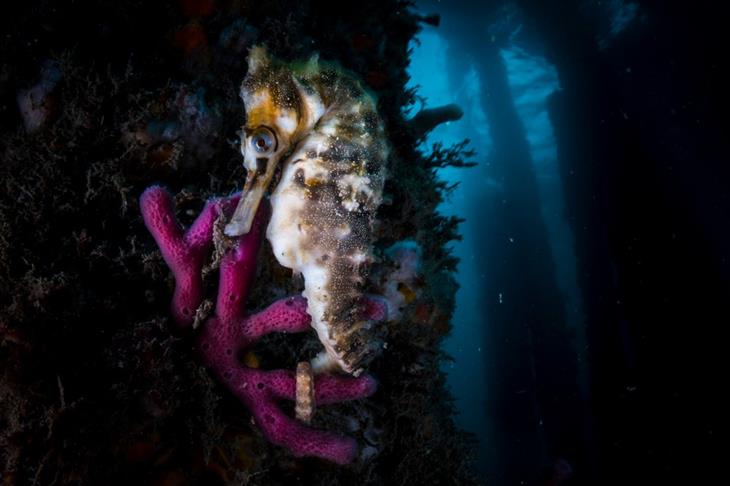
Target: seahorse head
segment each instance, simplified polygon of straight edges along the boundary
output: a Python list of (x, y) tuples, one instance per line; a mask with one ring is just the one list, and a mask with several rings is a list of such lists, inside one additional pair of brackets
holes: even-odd
[(230, 237), (248, 233), (257, 208), (272, 181), (277, 168), (325, 112), (324, 104), (318, 92), (309, 85), (308, 77), (319, 71), (319, 63), (316, 55), (305, 62), (287, 64), (269, 56), (265, 48), (256, 46), (250, 51), (248, 73), (242, 84), (241, 93), (246, 112), (246, 123), (242, 130), (241, 149), (247, 174), (241, 201), (225, 231)]

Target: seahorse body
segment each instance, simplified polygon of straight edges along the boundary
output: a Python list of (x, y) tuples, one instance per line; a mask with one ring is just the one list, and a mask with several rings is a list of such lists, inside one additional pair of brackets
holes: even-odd
[[(266, 234), (279, 263), (303, 275), (308, 308), (312, 324), (326, 350), (326, 358), (313, 361), (315, 371), (334, 363), (349, 374), (358, 375), (380, 348), (379, 332), (362, 318), (362, 289), (372, 258), (371, 249), (376, 210), (381, 202), (388, 148), (382, 121), (378, 115), (376, 102), (353, 74), (314, 58), (304, 63), (286, 64), (269, 57), (263, 48), (253, 48), (249, 58), (249, 71), (240, 90), (246, 106), (247, 118), (242, 149), (248, 174), (244, 193), (258, 199), (252, 210), (250, 202), (242, 202), (226, 230), (229, 235), (247, 231), (246, 223), (255, 212), (255, 207), (281, 164), (280, 178), (271, 194), (272, 214)], [(268, 152), (258, 149), (269, 146)]]

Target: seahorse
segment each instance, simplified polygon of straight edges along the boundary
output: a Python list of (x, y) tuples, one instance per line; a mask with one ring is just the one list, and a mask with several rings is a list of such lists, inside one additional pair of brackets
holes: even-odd
[(381, 348), (380, 330), (364, 318), (362, 288), (373, 260), (372, 246), (376, 212), (381, 203), (389, 149), (383, 122), (377, 111), (377, 101), (354, 74), (332, 63), (323, 62), (315, 56), (306, 61), (287, 63), (270, 56), (264, 47), (254, 47), (249, 54), (248, 71), (240, 89), (247, 114), (240, 147), (247, 174), (240, 203), (225, 229), (226, 235), (235, 236), (248, 232), (259, 203), (270, 189), (272, 213), (266, 234), (278, 263), (304, 276), (304, 290), (312, 325), (326, 351), (311, 362), (316, 373), (337, 367), (354, 376), (359, 375)]

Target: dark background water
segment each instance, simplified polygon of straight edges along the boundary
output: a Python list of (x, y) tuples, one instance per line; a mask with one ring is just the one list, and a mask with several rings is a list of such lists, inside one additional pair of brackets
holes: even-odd
[(730, 321), (726, 303), (730, 295), (730, 182), (724, 129), (727, 56), (720, 40), (726, 17), (708, 2), (604, 1), (524, 1), (508, 2), (418, 2), (420, 12), (440, 14), (440, 25), (425, 27), (414, 44), (410, 74), (427, 106), (457, 103), (465, 116), (435, 129), (425, 143), (470, 141), (477, 167), (441, 170), (442, 177), (460, 184), (440, 211), (466, 218), (453, 251), (461, 258), (454, 331), (446, 347), (455, 360), (446, 367), (460, 413), (458, 423), (478, 436), (478, 469), (490, 484), (524, 484), (542, 473), (552, 485), (573, 471), (571, 482), (617, 484), (701, 483), (720, 471), (717, 454), (723, 418), (722, 330)]

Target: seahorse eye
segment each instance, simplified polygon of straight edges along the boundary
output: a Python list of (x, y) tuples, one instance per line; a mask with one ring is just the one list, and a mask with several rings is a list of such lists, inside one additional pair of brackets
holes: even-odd
[(265, 127), (259, 127), (251, 136), (250, 141), (250, 145), (253, 149), (253, 150), (259, 154), (267, 154), (273, 152), (276, 147), (276, 138), (273, 132), (269, 129)]

